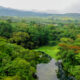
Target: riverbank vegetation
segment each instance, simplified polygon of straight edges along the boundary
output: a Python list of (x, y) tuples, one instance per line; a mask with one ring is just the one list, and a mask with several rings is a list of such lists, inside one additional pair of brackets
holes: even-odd
[(40, 51), (44, 52), (50, 56), (52, 57), (50, 58), (53, 58), (57, 60), (58, 56), (56, 56), (59, 51), (59, 46), (43, 46), (37, 49), (34, 50), (36, 51)]
[[(62, 62), (63, 68), (65, 72), (67, 77), (72, 76), (74, 76), (76, 80), (80, 80), (80, 40), (79, 42), (80, 38), (79, 36), (80, 36), (80, 35), (78, 35), (77, 35), (75, 40), (67, 38), (65, 39), (66, 41), (65, 43), (63, 39), (62, 38), (60, 45), (59, 43), (60, 48), (60, 52), (57, 54), (61, 57), (58, 58), (62, 60)], [(69, 40), (69, 41), (68, 42), (68, 40)]]
[(10, 43), (5, 39), (1, 37), (0, 38), (0, 80), (35, 80), (36, 77), (37, 79), (35, 72), (36, 74), (36, 65), (40, 63), (47, 62), (50, 60), (46, 55), (41, 53), (41, 52), (34, 51), (27, 49), (24, 48), (15, 44), (12, 44)]
[[(46, 23), (42, 23), (42, 24), (33, 20), (27, 23), (25, 20), (19, 20), (15, 18), (13, 19), (11, 18), (7, 19), (9, 18), (4, 19), (6, 18), (2, 19), (0, 19), (0, 80), (35, 80), (36, 74), (36, 68), (37, 64), (50, 61), (50, 58), (46, 55), (47, 54), (52, 57), (53, 58), (60, 60), (62, 60), (62, 64), (63, 68), (66, 73), (67, 76), (72, 76), (76, 78), (78, 80), (80, 79), (80, 43), (80, 23), (74, 22), (73, 21), (68, 23), (68, 22), (63, 23), (61, 22), (49, 23), (49, 21), (46, 25)], [(53, 19), (52, 22), (54, 22)], [(45, 54), (43, 53), (47, 53)]]

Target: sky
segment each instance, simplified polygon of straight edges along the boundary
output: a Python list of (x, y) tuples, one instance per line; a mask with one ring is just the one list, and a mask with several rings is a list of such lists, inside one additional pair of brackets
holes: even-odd
[(0, 0), (0, 6), (11, 8), (23, 10), (28, 10), (39, 11), (43, 11), (43, 12), (47, 11), (48, 12), (53, 12), (51, 13), (55, 12), (55, 13), (59, 12), (62, 13), (60, 12), (64, 13), (65, 12), (70, 13), (74, 12), (72, 13), (80, 13), (80, 0)]

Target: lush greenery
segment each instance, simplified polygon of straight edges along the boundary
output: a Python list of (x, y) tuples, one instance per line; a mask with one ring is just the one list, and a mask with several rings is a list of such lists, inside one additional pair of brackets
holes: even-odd
[(40, 51), (44, 52), (50, 56), (55, 59), (57, 59), (57, 56), (56, 56), (59, 51), (58, 47), (60, 46), (43, 46), (37, 49), (34, 50), (36, 51)]
[(60, 52), (58, 53), (59, 57), (58, 58), (62, 60), (63, 69), (65, 70), (67, 76), (73, 76), (78, 80), (80, 80), (80, 36), (79, 38), (80, 35), (78, 35), (75, 40), (68, 38), (63, 38), (61, 39), (61, 43), (59, 44), (60, 48)]
[[(51, 24), (47, 19), (47, 24), (43, 22), (42, 24), (37, 22), (37, 19), (35, 22), (35, 19), (29, 22), (26, 22), (27, 18), (26, 19), (22, 18), (10, 17), (2, 17), (0, 20), (0, 79), (3, 80), (35, 80), (36, 66), (40, 63), (47, 62), (50, 60), (47, 55), (42, 52), (44, 52), (51, 56), (53, 58), (60, 60), (60, 59), (62, 60), (62, 64), (63, 68), (66, 73), (67, 76), (73, 76), (78, 80), (80, 79), (80, 23), (75, 20), (68, 21), (70, 20), (66, 19), (65, 22), (66, 23), (56, 20), (56, 23), (55, 20), (51, 19)], [(38, 20), (42, 20), (41, 18)], [(63, 20), (64, 22), (64, 19)]]
[(0, 38), (0, 80), (35, 80), (35, 77), (34, 77), (36, 70), (36, 65), (43, 62), (48, 62), (49, 60), (49, 59), (46, 55), (41, 53), (42, 52), (33, 51), (28, 49), (24, 49), (24, 48), (15, 44), (8, 43), (7, 40), (1, 37)]

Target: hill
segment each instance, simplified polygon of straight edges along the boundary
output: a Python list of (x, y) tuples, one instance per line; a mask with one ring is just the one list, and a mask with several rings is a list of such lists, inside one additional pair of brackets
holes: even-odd
[(8, 8), (7, 8), (0, 6), (0, 16), (17, 16), (21, 17), (30, 16), (40, 16), (41, 17), (46, 16), (50, 16), (50, 14), (37, 12), (33, 11), (25, 11), (19, 10)]
[(36, 17), (34, 16), (39, 17), (46, 17), (50, 16), (55, 17), (74, 17), (75, 19), (75, 17), (79, 18), (80, 17), (80, 13), (69, 13), (61, 14), (57, 12), (56, 14), (56, 11), (54, 11), (50, 13), (51, 12), (48, 13), (47, 11), (43, 12), (33, 11), (28, 11), (20, 10), (9, 8), (4, 7), (0, 6), (0, 16), (12, 16), (25, 17), (32, 17), (32, 16)]

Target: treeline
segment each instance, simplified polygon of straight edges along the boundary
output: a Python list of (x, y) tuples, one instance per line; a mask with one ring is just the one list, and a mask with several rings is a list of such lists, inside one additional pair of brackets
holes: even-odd
[[(73, 24), (67, 24), (69, 25), (63, 24), (63, 26), (60, 24), (57, 25), (59, 26), (56, 26), (52, 24), (47, 25), (45, 24), (46, 25), (40, 24), (36, 24), (35, 22), (31, 22), (27, 24), (28, 23), (18, 22), (11, 22), (8, 20), (6, 21), (0, 21), (0, 36), (2, 36), (8, 39), (9, 42), (12, 43), (23, 46), (25, 48), (32, 49), (37, 48), (44, 45), (56, 45), (60, 40), (60, 38), (64, 37), (68, 37), (75, 38), (76, 33), (77, 34), (76, 30), (73, 30), (76, 28), (79, 28), (77, 27)], [(73, 28), (71, 27), (74, 27), (74, 29)], [(72, 34), (73, 32), (73, 36)]]

